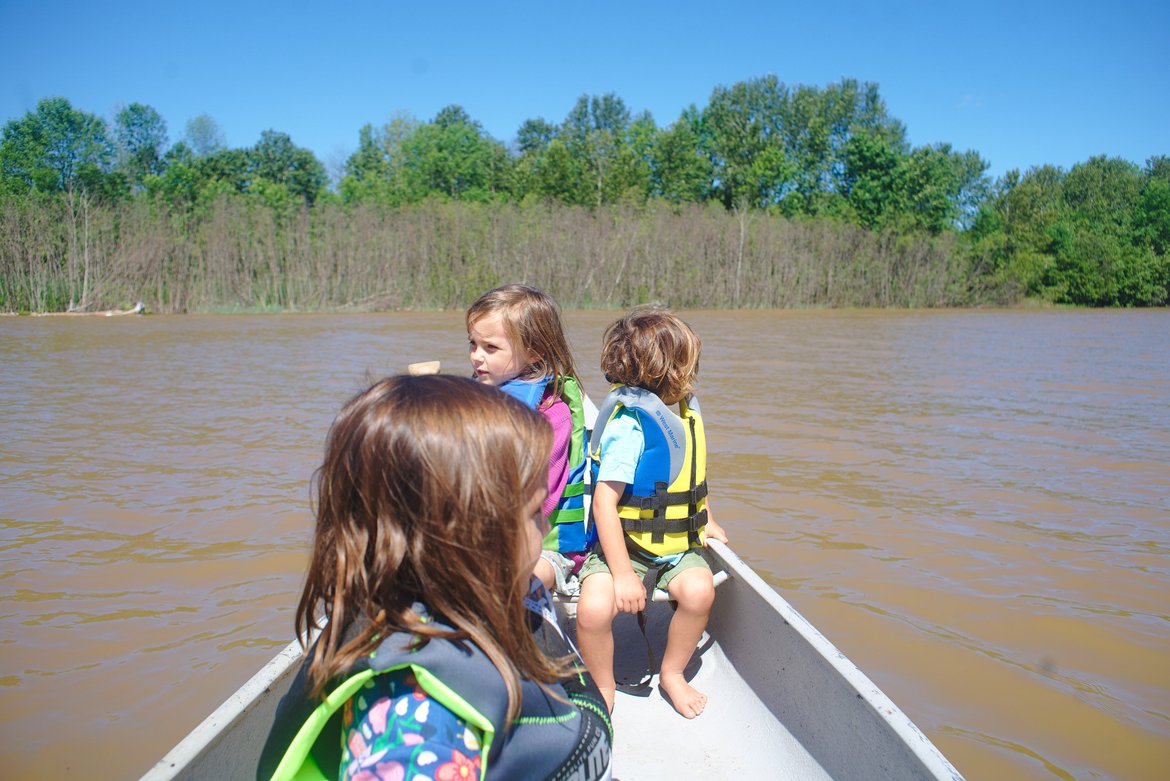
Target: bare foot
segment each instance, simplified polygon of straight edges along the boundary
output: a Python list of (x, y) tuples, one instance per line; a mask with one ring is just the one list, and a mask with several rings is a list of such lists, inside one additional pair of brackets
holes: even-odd
[(660, 687), (678, 713), (689, 719), (693, 719), (702, 713), (707, 703), (707, 696), (690, 685), (681, 674), (662, 674), (659, 680)]

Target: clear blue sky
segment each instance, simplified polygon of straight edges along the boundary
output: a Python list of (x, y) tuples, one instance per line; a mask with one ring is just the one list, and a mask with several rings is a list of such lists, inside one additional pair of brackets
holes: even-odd
[(199, 4), (136, 0), (0, 0), (0, 123), (21, 117), (45, 97), (64, 96), (76, 108), (108, 118), (131, 101), (151, 105), (165, 118), (172, 143), (182, 137), (188, 119), (205, 112), (217, 121), (231, 147), (252, 146), (266, 128), (283, 131), (332, 169), (357, 147), (359, 129), (368, 122), (380, 126), (400, 111), (428, 121), (445, 105), (460, 104), (491, 136), (510, 143), (524, 119), (539, 117), (559, 124), (581, 94), (616, 93), (634, 113), (647, 109), (661, 127), (669, 124), (690, 104), (705, 105), (714, 87), (769, 74), (790, 85), (825, 86), (846, 77), (877, 83), (891, 114), (906, 124), (913, 145), (945, 142), (981, 153), (993, 176), (1047, 162), (1067, 168), (1101, 153), (1142, 164), (1154, 154), (1170, 154), (1170, 4), (1164, 0), (1118, 0), (1114, 2), (987, 0), (980, 3), (914, 2), (740, 2), (515, 2), (263, 2), (208, 0)]

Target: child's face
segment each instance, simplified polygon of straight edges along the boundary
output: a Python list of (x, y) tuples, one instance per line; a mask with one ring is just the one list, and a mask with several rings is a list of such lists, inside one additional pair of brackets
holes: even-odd
[(469, 359), (477, 381), (493, 386), (499, 386), (519, 376), (533, 361), (528, 353), (516, 348), (505, 330), (500, 316), (494, 313), (483, 316), (470, 327), (468, 332), (469, 346)]

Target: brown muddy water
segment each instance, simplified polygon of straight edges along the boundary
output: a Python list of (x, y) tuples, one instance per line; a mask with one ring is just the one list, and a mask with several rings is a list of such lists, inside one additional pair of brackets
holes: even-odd
[[(708, 423), (714, 505), (736, 551), (894, 699), (969, 779), (1170, 778), (1170, 310), (1151, 311), (687, 312), (704, 341), (700, 394)], [(367, 381), (420, 360), (440, 359), (449, 373), (466, 370), (461, 312), (365, 315), (0, 318), (0, 763), (5, 778), (136, 778), (289, 640), (310, 530), (309, 479), (334, 412)], [(567, 318), (587, 389), (596, 401), (605, 391), (596, 364), (601, 332), (614, 312), (569, 312)]]

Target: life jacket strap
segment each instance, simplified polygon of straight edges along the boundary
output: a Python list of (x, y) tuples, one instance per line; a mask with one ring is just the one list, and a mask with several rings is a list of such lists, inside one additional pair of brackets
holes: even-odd
[(641, 510), (654, 510), (656, 515), (670, 505), (695, 504), (708, 495), (708, 486), (706, 480), (687, 490), (677, 491), (667, 491), (667, 483), (661, 481), (655, 482), (655, 491), (653, 495), (636, 495), (632, 494), (628, 485), (617, 503), (621, 506), (632, 507)]
[(708, 495), (708, 488), (706, 480), (689, 489), (681, 491), (668, 491), (666, 482), (656, 481), (654, 494), (649, 496), (638, 496), (631, 494), (628, 487), (619, 500), (620, 506), (652, 511), (652, 518), (622, 518), (623, 531), (639, 533), (651, 532), (651, 543), (656, 544), (663, 542), (666, 533), (697, 533), (707, 522), (707, 513), (705, 509), (690, 514), (684, 518), (670, 519), (665, 517), (666, 507), (688, 505), (693, 509), (697, 503)]
[(666, 533), (696, 533), (706, 525), (708, 516), (706, 509), (684, 518), (672, 519), (657, 517), (646, 519), (635, 519), (621, 518), (623, 531), (638, 533), (651, 532), (651, 543), (656, 544), (663, 542)]
[[(648, 696), (653, 690), (651, 683), (653, 676), (659, 673), (660, 663), (652, 648), (647, 632), (647, 618), (645, 609), (637, 613), (637, 622), (644, 641), (647, 655), (647, 667), (641, 678), (637, 682), (625, 681), (615, 683), (616, 689), (630, 695), (642, 697)], [(659, 575), (666, 565), (659, 563), (648, 563), (647, 571), (643, 579), (643, 585), (647, 592), (647, 606), (652, 597)], [(672, 608), (677, 609), (677, 604), (672, 602)]]
[[(627, 549), (631, 556), (641, 558), (647, 566), (647, 572), (643, 579), (643, 584), (647, 592), (646, 608), (637, 614), (637, 622), (645, 644), (647, 656), (647, 668), (638, 681), (620, 681), (616, 683), (616, 689), (632, 696), (647, 697), (653, 690), (651, 683), (654, 676), (660, 674), (660, 662), (653, 649), (647, 633), (647, 611), (652, 603), (659, 575), (668, 565), (653, 562), (627, 538)], [(697, 553), (705, 559), (714, 573), (715, 567), (710, 555), (705, 547), (696, 548)], [(671, 598), (670, 605), (672, 610), (677, 610), (679, 604)]]

